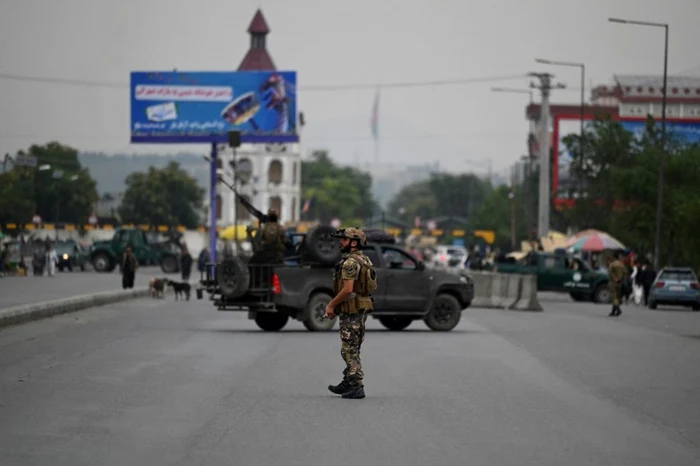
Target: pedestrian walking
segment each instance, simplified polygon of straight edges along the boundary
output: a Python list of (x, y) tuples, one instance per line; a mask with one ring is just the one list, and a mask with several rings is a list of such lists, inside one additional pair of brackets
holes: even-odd
[(190, 277), (193, 261), (193, 259), (186, 245), (184, 245), (183, 248), (180, 260), (181, 264), (180, 263), (181, 269), (181, 274), (183, 282), (188, 282)]
[(47, 269), (47, 275), (53, 277), (56, 272), (56, 267), (58, 263), (58, 257), (56, 252), (52, 244), (48, 243), (47, 246), (45, 258)]
[(608, 271), (610, 279), (609, 283), (613, 307), (609, 316), (614, 316), (616, 317), (621, 315), (622, 311), (620, 307), (622, 296), (624, 283), (626, 276), (626, 269), (620, 260), (620, 252), (615, 252), (611, 261), (610, 262)]

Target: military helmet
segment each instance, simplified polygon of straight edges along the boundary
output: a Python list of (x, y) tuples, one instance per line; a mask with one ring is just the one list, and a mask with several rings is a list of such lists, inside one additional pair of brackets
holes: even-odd
[(345, 238), (358, 241), (361, 246), (367, 244), (365, 232), (361, 228), (357, 227), (349, 227), (351, 228), (340, 229), (335, 232), (332, 236), (338, 238)]

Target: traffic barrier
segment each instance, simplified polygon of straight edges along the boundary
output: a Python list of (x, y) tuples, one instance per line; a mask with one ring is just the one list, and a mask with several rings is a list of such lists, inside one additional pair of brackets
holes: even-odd
[(514, 310), (521, 310), (541, 312), (543, 309), (538, 299), (537, 290), (537, 275), (521, 275), (519, 298), (515, 304), (510, 308)]
[(490, 307), (491, 303), (493, 280), (491, 274), (478, 272), (467, 273), (464, 270), (463, 272), (471, 277), (474, 282), (474, 297), (472, 303), (472, 307)]
[(471, 277), (474, 282), (474, 297), (471, 307), (516, 310), (543, 311), (537, 296), (537, 277), (533, 275), (503, 274), (468, 270), (460, 273)]
[(11, 307), (0, 310), (0, 328), (1, 328), (50, 317), (56, 315), (68, 313), (116, 302), (148, 296), (149, 294), (148, 288), (136, 288), (129, 290), (119, 290), (71, 297), (67, 298)]

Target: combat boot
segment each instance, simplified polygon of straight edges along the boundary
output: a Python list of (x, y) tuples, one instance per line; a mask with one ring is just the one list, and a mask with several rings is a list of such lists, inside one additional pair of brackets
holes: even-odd
[(343, 380), (340, 384), (336, 385), (330, 385), (328, 386), (328, 390), (335, 394), (342, 395), (350, 390), (351, 388), (347, 381)]
[(364, 387), (350, 387), (350, 390), (345, 393), (342, 394), (342, 398), (349, 399), (360, 399), (365, 398), (365, 396)]

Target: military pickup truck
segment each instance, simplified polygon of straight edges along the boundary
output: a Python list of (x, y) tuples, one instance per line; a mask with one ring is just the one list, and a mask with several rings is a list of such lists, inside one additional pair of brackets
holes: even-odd
[(562, 253), (531, 252), (518, 261), (497, 262), (493, 271), (500, 273), (529, 274), (537, 275), (538, 291), (566, 292), (576, 301), (593, 301), (597, 303), (609, 303), (611, 299), (608, 286), (608, 276), (606, 272), (593, 270), (584, 262), (578, 258)]
[(139, 228), (122, 228), (116, 230), (111, 240), (94, 241), (90, 249), (90, 260), (96, 272), (111, 272), (118, 266), (126, 246), (130, 245), (140, 265), (146, 265), (159, 264), (164, 273), (177, 273), (179, 269), (179, 255), (181, 248), (177, 238), (173, 237), (161, 242), (149, 241), (146, 232)]
[[(290, 318), (298, 320), (310, 331), (326, 331), (332, 329), (337, 319), (324, 319), (325, 307), (333, 298), (332, 282), (333, 266), (340, 258), (340, 250), (336, 239), (331, 250), (326, 240), (335, 230), (329, 226), (310, 231), (300, 243), (296, 256), (288, 259), (308, 256), (309, 251), (316, 261), (295, 263), (291, 260), (284, 265), (273, 266), (245, 263), (239, 258), (228, 259), (216, 265), (210, 263), (200, 283), (204, 287), (196, 294), (200, 300), (206, 290), (218, 311), (248, 311), (248, 315), (264, 331), (279, 331), (287, 324)], [(436, 331), (450, 331), (458, 325), (462, 311), (470, 306), (474, 295), (474, 286), (471, 278), (430, 269), (405, 250), (387, 241), (372, 241), (372, 235), (368, 231), (368, 245), (362, 249), (374, 264), (378, 277), (378, 288), (374, 295), (374, 310), (371, 315), (389, 330), (399, 331), (405, 329), (415, 320), (423, 320), (430, 329)], [(326, 238), (310, 246), (307, 239)]]

